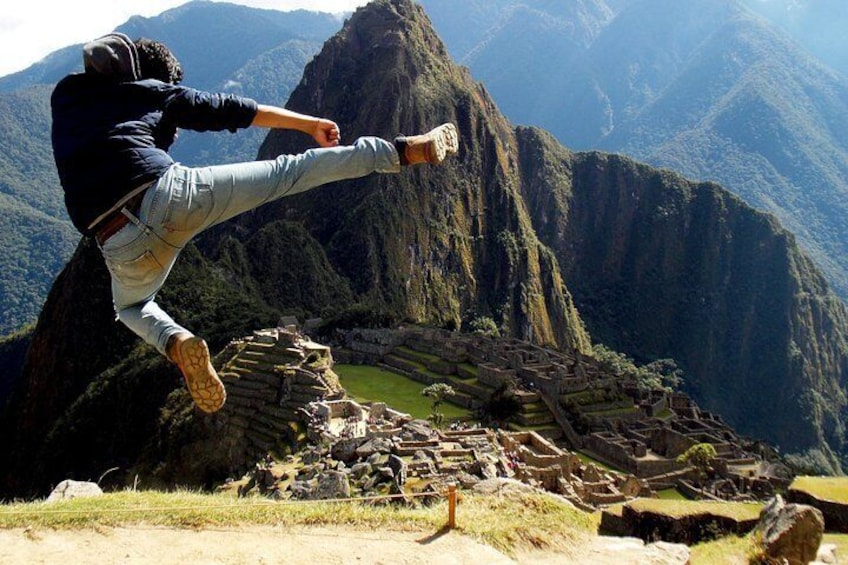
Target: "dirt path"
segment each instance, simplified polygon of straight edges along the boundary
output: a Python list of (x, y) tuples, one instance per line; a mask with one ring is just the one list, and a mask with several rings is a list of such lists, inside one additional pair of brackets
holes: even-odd
[(456, 533), (429, 536), (416, 533), (380, 532), (318, 527), (283, 530), (279, 528), (260, 528), (192, 531), (161, 528), (132, 527), (128, 528), (104, 528), (97, 530), (41, 530), (37, 531), (11, 530), (0, 531), (0, 564), (59, 564), (84, 563), (92, 565), (120, 564), (125, 565), (147, 564), (166, 565), (200, 564), (265, 565), (314, 563), (375, 564), (446, 564), (489, 563), (495, 565), (513, 563), (509, 558), (493, 549)]
[(496, 565), (518, 563), (529, 565), (583, 563), (598, 565), (672, 565), (686, 563), (672, 553), (656, 552), (654, 547), (643, 547), (638, 540), (592, 538), (569, 553), (536, 552), (524, 553), (514, 560), (492, 548), (456, 532), (432, 534), (370, 531), (333, 527), (300, 527), (292, 529), (252, 527), (243, 529), (202, 530), (198, 531), (152, 527), (133, 527), (72, 530), (0, 530), (0, 565), (35, 564), (139, 565), (143, 564), (174, 565), (189, 563), (199, 565), (269, 565), (315, 563), (404, 565), (409, 564), (458, 565), (477, 564)]

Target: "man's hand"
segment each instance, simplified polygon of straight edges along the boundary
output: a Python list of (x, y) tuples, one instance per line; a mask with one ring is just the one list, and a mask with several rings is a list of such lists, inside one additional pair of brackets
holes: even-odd
[(322, 147), (331, 147), (338, 146), (341, 138), (339, 128), (336, 123), (330, 120), (319, 118), (316, 124), (315, 129), (312, 135), (316, 142)]

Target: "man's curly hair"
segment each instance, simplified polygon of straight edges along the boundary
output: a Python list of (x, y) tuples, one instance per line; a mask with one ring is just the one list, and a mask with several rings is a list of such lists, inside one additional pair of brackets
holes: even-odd
[(182, 66), (170, 50), (163, 43), (144, 38), (140, 38), (134, 42), (138, 53), (142, 79), (156, 79), (166, 83), (177, 84), (182, 80), (183, 76)]

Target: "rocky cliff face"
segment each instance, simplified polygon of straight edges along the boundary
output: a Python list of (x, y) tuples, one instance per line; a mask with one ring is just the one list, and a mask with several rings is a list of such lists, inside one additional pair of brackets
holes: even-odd
[[(394, 318), (451, 328), (467, 326), (480, 317), (492, 318), (505, 334), (568, 350), (590, 352), (590, 336), (643, 360), (673, 356), (687, 371), (687, 381), (697, 400), (726, 417), (744, 433), (756, 433), (790, 451), (824, 446), (843, 451), (848, 320), (844, 310), (787, 232), (716, 185), (701, 184), (612, 155), (569, 152), (540, 130), (512, 127), (466, 71), (451, 62), (420, 7), (408, 0), (377, 0), (357, 12), (308, 67), (288, 106), (337, 120), (345, 137), (415, 133), (449, 120), (460, 127), (461, 153), (441, 167), (423, 167), (331, 185), (263, 207), (205, 235), (183, 255), (161, 296), (163, 305), (216, 348), (257, 328), (272, 327), (279, 313), (329, 316), (349, 308), (390, 313)], [(112, 465), (144, 467), (161, 456), (163, 444), (173, 452), (190, 426), (173, 424), (185, 416), (186, 399), (177, 372), (111, 320), (107, 277), (93, 246), (84, 242), (53, 288), (35, 332), (20, 388), (1, 430), (4, 461), (0, 494), (33, 491), (65, 477), (94, 478)], [(274, 131), (261, 148), (263, 157), (303, 149), (304, 136)]]
[(843, 450), (848, 324), (845, 308), (829, 289), (820, 273), (798, 247), (793, 236), (781, 228), (771, 216), (755, 211), (716, 184), (691, 182), (668, 171), (654, 169), (619, 156), (596, 153), (567, 153), (536, 130), (521, 130), (523, 162), (545, 163), (530, 170), (530, 177), (547, 181), (528, 182), (526, 195), (536, 233), (554, 251), (593, 339), (644, 360), (674, 357), (687, 373), (686, 385), (702, 406), (718, 413), (745, 434), (769, 439), (788, 452), (822, 443)]

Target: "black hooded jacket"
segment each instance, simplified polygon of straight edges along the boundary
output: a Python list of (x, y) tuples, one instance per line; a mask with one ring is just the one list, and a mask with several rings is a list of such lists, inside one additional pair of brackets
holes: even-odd
[(123, 34), (113, 33), (91, 42), (84, 47), (85, 72), (68, 75), (57, 84), (51, 98), (53, 151), (70, 218), (80, 232), (87, 235), (96, 231), (95, 221), (114, 208), (134, 190), (159, 178), (174, 162), (166, 152), (173, 142), (178, 128), (200, 131), (232, 131), (250, 126), (257, 112), (257, 104), (253, 100), (233, 95), (210, 93), (140, 77), (137, 55), (133, 43)]

